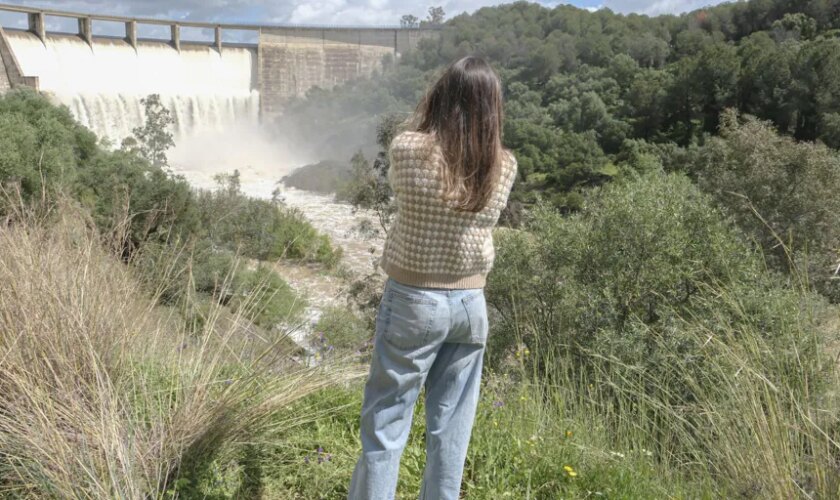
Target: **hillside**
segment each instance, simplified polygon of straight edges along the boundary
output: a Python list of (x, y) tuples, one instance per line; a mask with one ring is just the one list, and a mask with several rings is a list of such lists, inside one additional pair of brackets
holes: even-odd
[[(774, 179), (754, 177), (768, 189), (800, 184), (804, 178), (824, 187), (836, 183), (840, 125), (840, 0), (756, 0), (726, 4), (678, 16), (621, 16), (606, 10), (591, 12), (569, 6), (550, 8), (525, 2), (486, 8), (448, 20), (439, 40), (427, 40), (377, 78), (357, 81), (330, 91), (314, 90), (307, 98), (293, 103), (284, 117), (314, 142), (345, 135), (344, 130), (368, 127), (371, 144), (378, 124), (405, 120), (440, 67), (471, 52), (485, 56), (499, 69), (505, 87), (506, 111), (504, 142), (517, 156), (520, 175), (514, 189), (512, 209), (544, 200), (566, 213), (581, 210), (587, 191), (630, 171), (642, 172), (654, 162), (669, 172), (684, 172), (706, 189), (717, 192), (720, 207), (737, 212), (752, 203), (776, 235), (792, 235), (794, 248), (807, 249), (817, 263), (810, 267), (812, 280), (836, 301), (840, 299), (830, 262), (836, 262), (840, 245), (840, 222), (833, 193), (804, 195), (780, 188), (775, 199), (754, 186), (749, 201), (723, 194), (729, 190), (746, 196), (749, 186), (725, 186), (709, 177), (710, 159), (722, 153), (719, 140), (738, 121), (750, 116), (766, 122), (777, 133), (801, 143), (817, 142), (820, 159), (794, 160), (780, 144), (772, 158), (752, 158), (754, 162), (771, 162)], [(751, 225), (743, 218), (744, 229), (766, 243), (765, 252), (778, 255), (779, 249), (756, 223)], [(347, 148), (345, 161), (363, 145)], [(327, 133), (320, 132), (325, 122), (334, 124)], [(733, 109), (740, 118), (725, 119)], [(774, 213), (786, 209), (789, 218)]]

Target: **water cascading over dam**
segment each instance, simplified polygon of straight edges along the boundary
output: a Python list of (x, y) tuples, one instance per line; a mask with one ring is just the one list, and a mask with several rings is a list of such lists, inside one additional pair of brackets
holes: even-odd
[[(78, 121), (117, 146), (145, 121), (142, 99), (156, 93), (174, 117), (175, 161), (186, 159), (190, 164), (224, 163), (225, 168), (254, 164), (254, 158), (277, 157), (278, 136), (266, 137), (265, 124), (281, 112), (289, 98), (302, 96), (312, 87), (328, 88), (383, 69), (383, 57), (397, 57), (415, 48), (421, 39), (436, 36), (434, 29), (257, 26), (130, 18), (100, 14), (83, 14), (0, 4), (0, 10), (26, 15), (28, 29), (0, 27), (0, 93), (16, 87), (34, 87), (66, 105)], [(72, 34), (47, 32), (47, 17), (70, 18), (78, 21), (78, 31)], [(125, 37), (94, 36), (93, 23), (102, 21), (125, 24)], [(228, 30), (247, 31), (258, 36), (256, 44), (224, 44), (222, 34)], [(215, 34), (214, 42), (188, 42), (181, 39), (181, 27), (198, 28)], [(168, 28), (171, 36), (166, 39), (138, 39), (138, 24)], [(226, 162), (220, 156), (233, 150), (241, 154)], [(240, 153), (256, 153), (247, 159)]]
[(135, 48), (125, 41), (116, 39), (96, 38), (89, 44), (74, 36), (49, 35), (44, 42), (33, 33), (9, 31), (6, 36), (24, 74), (38, 76), (40, 90), (50, 94), (67, 106), (79, 122), (117, 145), (144, 121), (144, 109), (141, 100), (151, 94), (159, 94), (163, 103), (173, 114), (176, 142), (197, 135), (224, 131), (227, 127), (257, 125), (260, 115), (260, 97), (255, 83), (257, 49), (226, 47), (220, 51), (205, 45), (183, 45), (180, 51), (163, 42), (138, 42)]

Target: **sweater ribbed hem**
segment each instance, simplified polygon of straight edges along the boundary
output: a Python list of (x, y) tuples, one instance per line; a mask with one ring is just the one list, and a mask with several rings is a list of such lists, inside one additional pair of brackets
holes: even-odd
[(407, 270), (394, 265), (386, 261), (381, 261), (380, 266), (389, 277), (400, 283), (423, 288), (454, 289), (469, 289), (484, 288), (486, 281), (486, 274), (482, 273), (464, 276), (447, 274), (425, 273)]

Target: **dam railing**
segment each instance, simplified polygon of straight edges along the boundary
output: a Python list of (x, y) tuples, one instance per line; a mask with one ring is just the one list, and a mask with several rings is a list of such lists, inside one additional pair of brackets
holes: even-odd
[[(171, 35), (169, 41), (178, 50), (182, 42), (180, 31), (182, 27), (208, 29), (214, 32), (214, 46), (221, 51), (223, 44), (222, 36), (224, 30), (251, 31), (259, 34), (266, 30), (290, 29), (297, 31), (319, 31), (323, 32), (356, 30), (393, 32), (400, 31), (438, 31), (436, 27), (367, 26), (310, 25), (290, 24), (261, 24), (221, 23), (120, 16), (101, 14), (84, 13), (0, 3), (0, 11), (26, 14), (28, 19), (28, 30), (44, 41), (47, 34), (45, 17), (49, 16), (78, 19), (78, 36), (89, 44), (93, 43), (93, 21), (125, 23), (125, 40), (136, 48), (138, 40), (137, 25), (146, 25), (169, 26)], [(328, 39), (329, 35), (323, 33), (322, 38)]]

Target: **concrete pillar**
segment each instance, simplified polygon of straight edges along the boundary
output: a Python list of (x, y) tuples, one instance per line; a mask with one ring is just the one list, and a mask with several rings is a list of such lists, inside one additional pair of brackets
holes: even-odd
[(180, 51), (180, 25), (174, 23), (171, 27), (171, 42), (173, 46), (176, 50)]
[(215, 29), (215, 45), (218, 51), (221, 53), (222, 47), (222, 30), (221, 26), (216, 26)]
[(137, 22), (133, 20), (125, 22), (126, 40), (131, 46), (136, 49), (137, 47)]
[(41, 11), (36, 13), (28, 13), (29, 30), (35, 34), (43, 41), (45, 41), (46, 32), (44, 15)]
[(84, 17), (78, 19), (79, 30), (78, 34), (85, 42), (92, 46), (92, 21), (90, 17)]

